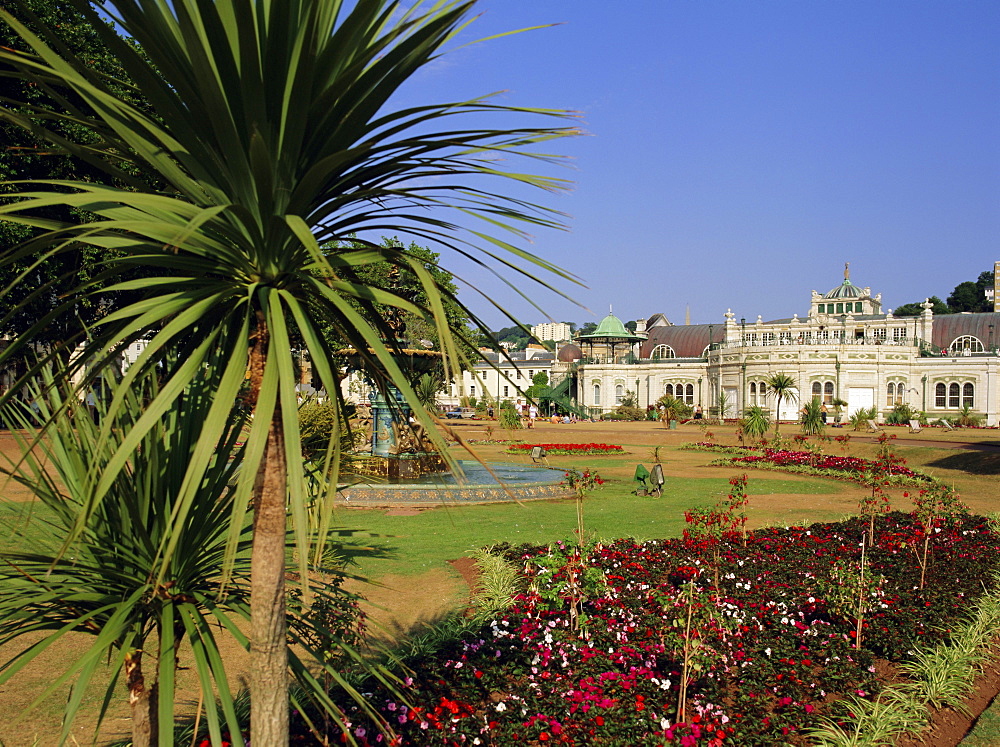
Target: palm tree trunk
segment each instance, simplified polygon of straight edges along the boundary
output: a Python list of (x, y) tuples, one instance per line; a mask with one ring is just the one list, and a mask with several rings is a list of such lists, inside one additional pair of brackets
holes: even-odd
[(125, 655), (125, 665), (126, 683), (128, 687), (132, 726), (132, 740), (134, 747), (158, 747), (158, 725), (157, 721), (158, 707), (156, 686), (146, 689), (141, 664), (142, 650), (132, 650)]
[[(251, 705), (251, 739), (253, 744), (274, 747), (287, 746), (289, 741), (289, 708), (288, 703), (285, 578), (287, 468), (280, 401), (275, 407), (268, 429), (264, 458), (258, 469), (253, 496), (253, 533), (251, 563), (251, 666), (250, 683)], [(267, 355), (269, 331), (263, 316), (258, 312), (256, 329), (251, 339), (248, 404), (256, 411)]]
[(280, 747), (289, 743), (289, 728), (285, 603), (286, 494), (286, 466), (281, 411), (278, 405), (269, 428), (264, 460), (259, 471), (254, 497), (254, 526), (251, 565), (251, 737), (253, 744)]

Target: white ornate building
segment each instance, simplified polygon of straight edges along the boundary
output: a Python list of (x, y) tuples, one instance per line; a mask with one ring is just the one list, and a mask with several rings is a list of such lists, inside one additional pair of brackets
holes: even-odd
[(724, 393), (728, 417), (734, 417), (750, 405), (774, 408), (763, 382), (774, 373), (786, 373), (796, 380), (798, 400), (782, 404), (781, 419), (795, 420), (803, 398), (842, 399), (848, 403), (847, 413), (875, 405), (884, 416), (895, 404), (906, 403), (934, 418), (954, 414), (966, 405), (986, 417), (986, 424), (997, 426), (1000, 413), (1000, 357), (996, 354), (1000, 335), (1000, 312), (933, 315), (930, 302), (923, 304), (923, 312), (917, 317), (894, 317), (889, 309), (883, 314), (881, 296), (852, 284), (846, 270), (843, 282), (822, 296), (813, 290), (806, 315), (769, 321), (741, 318), (729, 310), (718, 324), (676, 326), (659, 322), (659, 314), (640, 324), (634, 336), (611, 314), (600, 323), (607, 343), (596, 334), (577, 336), (577, 345), (561, 348), (552, 375), (574, 377), (577, 403), (595, 414), (613, 410), (627, 391), (638, 392), (639, 407), (646, 407), (668, 393), (713, 411)]

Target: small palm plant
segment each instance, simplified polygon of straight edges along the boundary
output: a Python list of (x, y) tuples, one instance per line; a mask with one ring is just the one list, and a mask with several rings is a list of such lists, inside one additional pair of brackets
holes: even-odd
[[(208, 444), (199, 442), (215, 391), (214, 376), (203, 377), (181, 396), (182, 408), (165, 413), (142, 436), (128, 463), (114, 471), (108, 469), (123, 441), (131, 439), (147, 398), (156, 395), (156, 378), (147, 376), (143, 386), (128, 392), (105, 436), (69, 385), (48, 374), (33, 392), (33, 408), (11, 402), (4, 413), (28, 434), (16, 434), (24, 456), (2, 470), (30, 489), (47, 510), (31, 521), (42, 522), (49, 543), (3, 552), (0, 570), (0, 617), (6, 621), (0, 645), (42, 632), (42, 639), (7, 663), (0, 677), (4, 685), (51, 645), (71, 632), (88, 634), (92, 642), (54, 676), (33, 707), (71, 683), (60, 741), (67, 739), (83, 695), (99, 666), (108, 663), (112, 672), (101, 716), (123, 678), (131, 708), (134, 745), (173, 744), (174, 670), (186, 641), (207, 703), (219, 701), (230, 734), (240, 731), (215, 635), (226, 629), (244, 646), (247, 642), (240, 630), (249, 619), (248, 593), (250, 526), (246, 525), (233, 545), (230, 541), (231, 485), (241, 465), (243, 420), (235, 412), (220, 441)], [(223, 728), (215, 708), (208, 708), (208, 729), (217, 744)], [(228, 583), (223, 584), (219, 574), (228, 552), (234, 556)], [(186, 522), (176, 522), (176, 509), (182, 500), (191, 503)], [(39, 438), (38, 420), (52, 421), (45, 438)], [(104, 499), (94, 502), (93, 495), (103, 489)], [(197, 458), (208, 450), (208, 460)]]
[(790, 375), (783, 373), (777, 373), (770, 376), (765, 382), (768, 389), (775, 397), (775, 418), (774, 422), (775, 432), (775, 437), (779, 436), (781, 405), (784, 400), (794, 401), (796, 386), (795, 381)]
[(767, 412), (762, 407), (754, 405), (748, 408), (740, 422), (740, 427), (744, 435), (748, 438), (755, 440), (763, 439), (770, 427), (770, 420)]
[(802, 432), (807, 435), (817, 435), (823, 432), (825, 425), (823, 418), (822, 403), (818, 397), (813, 397), (810, 401), (803, 406), (801, 426)]

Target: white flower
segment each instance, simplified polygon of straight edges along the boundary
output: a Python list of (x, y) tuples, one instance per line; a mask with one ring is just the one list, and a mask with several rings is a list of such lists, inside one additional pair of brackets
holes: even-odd
[(495, 706), (495, 710), (499, 712), (504, 712), (507, 708), (504, 702), (502, 701), (498, 702)]

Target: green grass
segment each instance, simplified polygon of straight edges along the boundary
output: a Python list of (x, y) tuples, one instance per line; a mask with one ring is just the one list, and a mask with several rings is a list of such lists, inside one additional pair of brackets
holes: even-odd
[[(335, 520), (339, 526), (355, 531), (354, 539), (384, 550), (390, 557), (359, 559), (357, 571), (374, 579), (388, 573), (407, 575), (423, 573), (447, 560), (461, 557), (481, 547), (500, 542), (542, 544), (575, 537), (576, 517), (574, 500), (557, 500), (487, 505), (450, 505), (409, 516), (387, 515), (381, 511), (340, 511)], [(710, 505), (729, 492), (728, 479), (710, 478), (668, 479), (662, 498), (640, 497), (631, 494), (632, 481), (619, 480), (607, 483), (586, 498), (584, 511), (586, 531), (593, 537), (604, 539), (627, 537), (642, 539), (679, 536), (684, 529), (684, 509)], [(757, 480), (750, 479), (751, 506), (755, 487), (757, 494), (825, 494), (830, 492), (830, 482), (822, 480)], [(794, 520), (809, 523), (840, 518), (839, 514), (812, 510), (804, 505)]]

